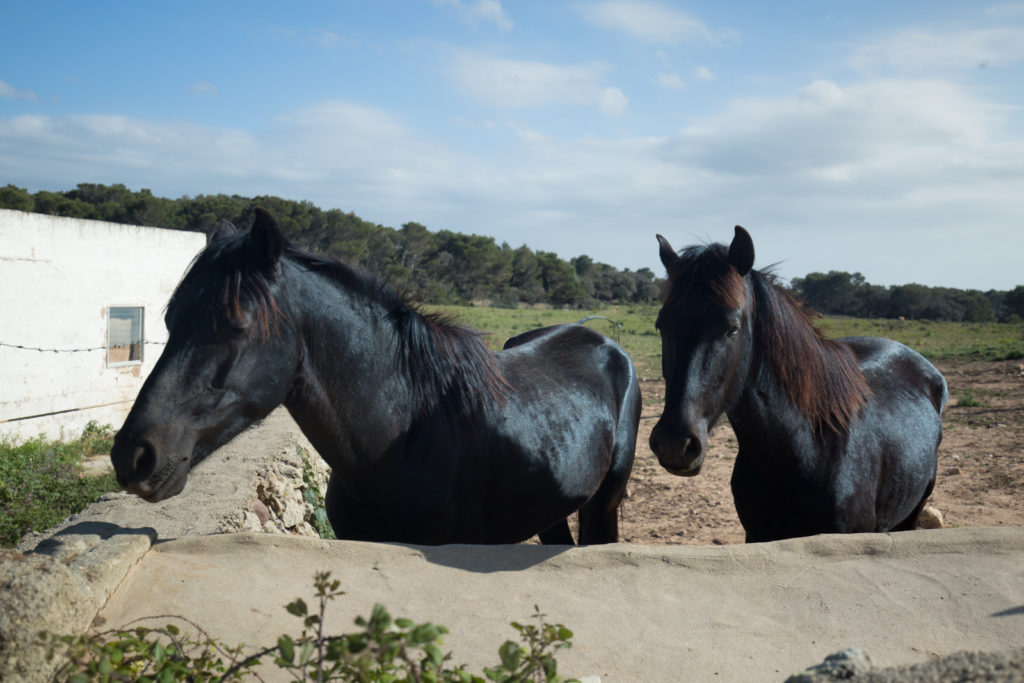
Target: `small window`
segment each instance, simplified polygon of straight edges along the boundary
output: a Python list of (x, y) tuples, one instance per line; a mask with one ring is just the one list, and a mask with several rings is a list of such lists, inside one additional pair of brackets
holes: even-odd
[(107, 343), (108, 357), (108, 366), (114, 366), (141, 363), (143, 359), (144, 329), (144, 307), (117, 307), (111, 306), (108, 310), (108, 339)]

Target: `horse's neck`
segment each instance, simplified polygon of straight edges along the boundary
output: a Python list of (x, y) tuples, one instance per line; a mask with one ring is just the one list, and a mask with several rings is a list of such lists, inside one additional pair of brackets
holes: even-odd
[(302, 297), (315, 297), (316, 306), (304, 306), (303, 320), (299, 321), (304, 346), (303, 361), (295, 387), (285, 405), (305, 434), (328, 463), (337, 469), (343, 462), (367, 457), (407, 426), (405, 422), (412, 409), (411, 391), (407, 390), (408, 378), (402, 375), (398, 352), (399, 340), (386, 316), (387, 312), (381, 303), (329, 283), (321, 283), (319, 288), (301, 293)]
[(727, 413), (741, 450), (748, 449), (752, 446), (762, 448), (765, 443), (772, 443), (768, 450), (781, 453), (791, 448), (791, 439), (802, 437), (797, 433), (807, 424), (806, 418), (785, 390), (772, 365), (761, 354), (756, 354), (750, 365), (743, 389), (737, 401)]

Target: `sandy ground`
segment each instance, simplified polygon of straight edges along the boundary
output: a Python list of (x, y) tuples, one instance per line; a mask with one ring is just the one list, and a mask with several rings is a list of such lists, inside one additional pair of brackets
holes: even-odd
[[(1024, 365), (1019, 361), (946, 363), (938, 365), (946, 378), (951, 397), (943, 418), (944, 434), (940, 449), (937, 485), (931, 500), (944, 516), (945, 526), (1024, 526)], [(742, 543), (745, 536), (734, 509), (729, 483), (737, 447), (731, 428), (724, 420), (712, 433), (703, 471), (694, 478), (675, 477), (661, 468), (646, 442), (661, 412), (665, 387), (659, 380), (642, 383), (644, 406), (629, 494), (621, 509), (620, 540), (631, 543), (708, 545)]]

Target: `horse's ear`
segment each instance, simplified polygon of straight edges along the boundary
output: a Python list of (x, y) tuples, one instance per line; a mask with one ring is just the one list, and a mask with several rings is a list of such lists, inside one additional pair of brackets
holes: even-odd
[(656, 235), (659, 245), (659, 255), (662, 262), (666, 269), (670, 271), (672, 267), (680, 258), (677, 253), (667, 240), (662, 235), (658, 234)]
[(207, 245), (215, 243), (237, 233), (235, 226), (230, 222), (223, 219), (218, 227), (207, 232)]
[(254, 223), (250, 233), (252, 253), (255, 263), (263, 272), (268, 273), (274, 268), (282, 252), (284, 244), (284, 237), (276, 221), (270, 213), (262, 208), (256, 206)]
[(745, 276), (752, 268), (755, 256), (753, 242), (748, 232), (742, 227), (738, 225), (735, 228), (735, 234), (729, 249), (728, 256), (729, 263), (736, 269), (740, 276)]

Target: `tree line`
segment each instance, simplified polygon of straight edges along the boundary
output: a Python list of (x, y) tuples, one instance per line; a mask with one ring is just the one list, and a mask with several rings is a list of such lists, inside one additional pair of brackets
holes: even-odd
[[(208, 232), (226, 218), (240, 227), (251, 223), (255, 206), (261, 206), (273, 213), (287, 237), (297, 246), (331, 256), (373, 272), (416, 299), (430, 303), (453, 304), (486, 301), (498, 306), (516, 307), (521, 303), (580, 308), (608, 303), (655, 303), (662, 283), (650, 269), (622, 270), (581, 255), (566, 261), (553, 253), (495, 243), (494, 238), (431, 229), (412, 221), (397, 229), (365, 221), (351, 212), (320, 209), (309, 202), (288, 200), (273, 196), (203, 195), (173, 199), (156, 197), (147, 189), (133, 191), (121, 184), (109, 185), (82, 183), (70, 191), (32, 193), (10, 184), (0, 189), (0, 208), (173, 229)], [(909, 284), (889, 287), (869, 284), (860, 273), (833, 271), (793, 279), (788, 287), (810, 307), (826, 314), (871, 318), (929, 319), (974, 322), (1017, 321), (1024, 317), (1024, 284), (1010, 291), (977, 291)]]
[(294, 201), (272, 196), (204, 195), (174, 199), (155, 197), (148, 188), (135, 192), (121, 184), (109, 185), (82, 183), (72, 190), (59, 192), (40, 191), (33, 193), (9, 184), (0, 189), (0, 208), (170, 229), (208, 232), (225, 219), (241, 227), (252, 223), (254, 207), (261, 206), (274, 215), (288, 239), (296, 246), (329, 255), (377, 274), (413, 298), (429, 303), (452, 304), (486, 301), (498, 306), (517, 307), (520, 303), (579, 308), (608, 303), (654, 303), (658, 297), (660, 283), (651, 269), (621, 270), (582, 255), (566, 261), (554, 253), (496, 243), (493, 237), (461, 234), (447, 230), (432, 231), (413, 221), (396, 229), (365, 221), (351, 212), (321, 209), (306, 201)]
[(823, 313), (863, 318), (893, 318), (943, 320), (961, 322), (1020, 322), (1024, 315), (1024, 285), (1020, 285), (1009, 291), (990, 290), (986, 292), (911, 284), (887, 287), (868, 283), (862, 274), (837, 271), (825, 273), (816, 272), (791, 281), (790, 286), (808, 306)]

